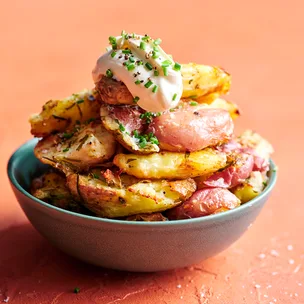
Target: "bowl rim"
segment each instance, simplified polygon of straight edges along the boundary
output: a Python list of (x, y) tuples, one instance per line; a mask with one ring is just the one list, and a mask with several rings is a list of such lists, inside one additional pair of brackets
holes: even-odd
[(114, 225), (137, 226), (170, 226), (196, 224), (194, 223), (203, 222), (205, 223), (223, 218), (243, 211), (262, 200), (272, 191), (277, 180), (277, 167), (271, 158), (270, 161), (270, 175), (268, 183), (265, 189), (258, 196), (236, 208), (224, 212), (202, 217), (171, 221), (155, 222), (133, 221), (129, 221), (105, 218), (90, 216), (56, 207), (41, 200), (33, 196), (20, 185), (13, 172), (14, 165), (15, 163), (23, 153), (23, 151), (28, 149), (38, 140), (35, 138), (29, 140), (20, 146), (15, 151), (10, 157), (7, 166), (7, 174), (10, 181), (16, 189), (28, 198), (49, 209), (69, 215), (91, 221), (101, 222)]

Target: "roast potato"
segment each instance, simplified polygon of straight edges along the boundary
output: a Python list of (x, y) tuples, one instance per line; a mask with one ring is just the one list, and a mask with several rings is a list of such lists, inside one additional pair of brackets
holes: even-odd
[(268, 180), (267, 176), (258, 171), (254, 171), (246, 181), (236, 187), (232, 189), (232, 191), (240, 200), (242, 204), (247, 202), (251, 200), (261, 193), (264, 189), (267, 184), (267, 180)]
[(76, 123), (76, 121), (83, 122), (94, 119), (99, 118), (100, 103), (98, 93), (94, 90), (84, 90), (61, 100), (49, 100), (43, 107), (41, 113), (32, 115), (29, 121), (31, 125), (31, 133), (37, 137), (44, 137), (57, 132), (61, 132), (72, 129)]
[(163, 150), (177, 152), (184, 152), (189, 151), (191, 152), (198, 151), (210, 146), (214, 146), (227, 141), (232, 137), (234, 125), (228, 111), (217, 108), (213, 108), (207, 105), (194, 105), (194, 106), (184, 103), (173, 111), (167, 111), (155, 118), (153, 120), (149, 126), (148, 131), (154, 133), (158, 140), (160, 148)]
[[(221, 68), (190, 63), (188, 64), (183, 64), (181, 70), (183, 82), (183, 89), (182, 98), (196, 98), (204, 96), (205, 97), (212, 94), (216, 97), (226, 94), (229, 91), (231, 82), (231, 76)], [(125, 104), (130, 105), (134, 104), (133, 96), (123, 82), (105, 76), (96, 84), (96, 89), (99, 93), (102, 100), (107, 104), (118, 105)]]
[[(210, 107), (215, 108), (223, 109), (228, 111), (232, 119), (235, 119), (240, 116), (240, 111), (237, 105), (236, 104), (221, 98), (217, 98), (209, 102), (208, 103)], [(203, 100), (202, 102), (204, 102)]]
[(198, 177), (194, 180), (197, 182), (198, 188), (213, 187), (232, 188), (240, 184), (246, 180), (250, 175), (253, 169), (254, 162), (254, 158), (252, 155), (245, 153), (234, 153), (228, 157), (231, 162), (231, 164), (224, 169), (214, 173), (206, 179), (203, 177)]
[(183, 81), (183, 91), (182, 98), (192, 97), (193, 98), (197, 98), (203, 96), (207, 96), (211, 94), (215, 95), (218, 97), (225, 94), (229, 91), (231, 83), (231, 77), (229, 73), (218, 67), (209, 66), (205, 65), (201, 65), (193, 63), (183, 64), (181, 70)]
[(61, 133), (44, 138), (39, 141), (34, 150), (36, 157), (42, 162), (50, 165), (62, 171), (67, 174), (70, 172), (87, 170), (91, 167), (101, 164), (108, 160), (114, 155), (116, 148), (116, 143), (114, 138), (108, 131), (104, 129), (100, 122), (96, 121), (90, 123), (87, 125), (80, 125), (73, 130), (73, 132), (67, 133)]
[(112, 133), (117, 141), (127, 149), (132, 152), (136, 152), (138, 154), (147, 154), (160, 151), (159, 147), (156, 140), (152, 142), (148, 140), (145, 141), (145, 145), (141, 145), (141, 141), (133, 135), (134, 130), (140, 134), (140, 133), (144, 132), (147, 126), (144, 125), (144, 121), (139, 116), (144, 113), (140, 108), (136, 107), (126, 106), (114, 106), (102, 105), (100, 110), (100, 114), (103, 125), (106, 129)]
[(221, 188), (205, 188), (197, 191), (186, 201), (182, 204), (168, 211), (165, 215), (171, 220), (177, 220), (193, 218), (200, 217), (233, 209), (240, 205), (240, 200), (232, 193), (229, 190)]
[(74, 200), (71, 194), (66, 186), (66, 178), (60, 174), (56, 172), (47, 172), (39, 177), (34, 179), (32, 182), (30, 191), (32, 195), (39, 199), (57, 207), (77, 212), (83, 212), (81, 205), (79, 205), (77, 201)]
[(243, 147), (249, 148), (253, 149), (256, 155), (268, 161), (270, 157), (270, 156), (274, 151), (272, 145), (265, 139), (262, 136), (255, 132), (251, 130), (247, 130), (241, 134), (237, 139), (237, 142)]
[[(104, 217), (112, 218), (129, 216), (134, 214), (149, 213), (164, 211), (177, 205), (191, 196), (196, 189), (196, 183), (191, 179), (172, 181), (161, 180), (159, 181), (140, 181), (131, 185), (125, 185), (123, 182), (121, 187), (114, 185), (109, 186), (107, 182), (100, 178), (94, 178), (97, 176), (87, 175), (72, 174), (67, 177), (67, 185), (75, 198), (80, 200), (84, 206), (99, 216)], [(178, 187), (174, 184), (178, 182)]]
[(115, 80), (115, 79), (104, 76), (102, 76), (100, 80), (96, 85), (96, 89), (100, 95), (101, 98), (105, 103), (113, 105), (118, 105), (122, 104), (127, 105), (134, 105), (133, 97), (128, 89), (124, 83), (120, 81)]
[(214, 149), (208, 148), (204, 150), (190, 153), (166, 152), (154, 153), (147, 155), (123, 154), (119, 154), (115, 156), (113, 162), (117, 166), (124, 172), (130, 175), (136, 176), (137, 178), (160, 179), (182, 179), (199, 176), (209, 175), (226, 166), (227, 157), (225, 153), (217, 151)]

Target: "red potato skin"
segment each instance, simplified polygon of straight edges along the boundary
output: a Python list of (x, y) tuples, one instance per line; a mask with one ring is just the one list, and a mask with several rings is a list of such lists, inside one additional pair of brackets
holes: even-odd
[(162, 150), (177, 152), (192, 152), (201, 150), (207, 147), (212, 146), (228, 141), (232, 136), (234, 128), (234, 125), (228, 111), (221, 109), (214, 109), (203, 106), (192, 106), (188, 105), (174, 110), (173, 112), (167, 111), (160, 116), (153, 119), (153, 121), (149, 127), (148, 132), (153, 132), (158, 139)]
[(241, 183), (251, 175), (249, 174), (253, 171), (254, 163), (254, 157), (251, 155), (245, 153), (241, 153), (236, 155), (236, 160), (232, 165), (220, 172), (217, 172), (212, 175), (206, 180), (202, 183), (207, 187), (212, 187), (231, 188), (236, 186)]
[(108, 106), (109, 113), (113, 118), (118, 120), (129, 132), (136, 130), (139, 132), (143, 132), (145, 128), (145, 126), (140, 116), (140, 115), (145, 112), (138, 107), (136, 106), (130, 107), (132, 106)]
[(221, 188), (206, 188), (197, 191), (187, 200), (182, 204), (174, 208), (169, 210), (165, 215), (171, 220), (177, 220), (195, 218), (205, 216), (227, 210), (237, 208), (240, 204), (240, 200), (232, 193), (229, 190)]

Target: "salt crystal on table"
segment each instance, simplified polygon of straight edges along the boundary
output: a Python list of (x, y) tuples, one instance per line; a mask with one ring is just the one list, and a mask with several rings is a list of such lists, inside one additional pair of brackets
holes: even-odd
[(301, 286), (302, 286), (302, 283), (299, 282), (298, 285)]
[(182, 287), (182, 286), (180, 284), (175, 287), (180, 288)]
[(278, 257), (279, 255), (279, 253), (275, 250), (271, 250), (270, 253), (272, 256)]
[(293, 295), (296, 297), (298, 297), (298, 294), (296, 293)]
[(265, 294), (264, 297), (267, 298), (268, 298), (268, 295)]
[(288, 245), (287, 248), (288, 251), (292, 251), (293, 250), (293, 246), (292, 245)]
[(272, 272), (273, 277), (274, 276), (280, 273), (276, 272)]
[(261, 287), (261, 286), (257, 284), (256, 283), (255, 288), (257, 288), (257, 289)]
[(290, 259), (289, 262), (289, 264), (292, 264), (290, 265), (294, 264), (295, 261), (292, 259)]
[(3, 301), (3, 302), (8, 303), (10, 298), (7, 296)]
[(183, 296), (181, 296), (180, 299), (183, 299)]
[(266, 288), (267, 289), (271, 288), (273, 286), (269, 284)]

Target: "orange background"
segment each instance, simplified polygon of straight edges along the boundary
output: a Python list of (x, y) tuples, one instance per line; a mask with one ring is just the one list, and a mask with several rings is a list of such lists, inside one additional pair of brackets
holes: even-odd
[[(0, 301), (9, 297), (10, 303), (173, 303), (223, 304), (258, 303), (304, 303), (304, 220), (302, 184), (303, 126), (303, 97), (304, 43), (303, 0), (243, 1), (239, 0), (221, 1), (169, 1), (161, 0), (134, 2), (117, 0), (109, 1), (96, 1), (26, 0), (20, 1), (1, 1), (0, 20), (0, 82), (1, 88), (0, 111), (1, 115), (0, 134)], [(279, 181), (272, 197), (251, 229), (232, 247), (219, 255), (191, 268), (156, 274), (129, 274), (100, 269), (81, 263), (59, 252), (44, 240), (27, 221), (13, 195), (6, 176), (6, 163), (13, 150), (30, 138), (28, 116), (32, 113), (40, 111), (42, 104), (50, 98), (65, 97), (86, 87), (92, 87), (91, 72), (97, 57), (104, 49), (109, 35), (118, 35), (123, 29), (162, 38), (164, 49), (180, 62), (194, 62), (222, 66), (232, 74), (233, 82), (230, 100), (239, 103), (244, 115), (237, 122), (237, 130), (251, 128), (261, 133), (272, 142), (276, 150), (274, 158), (279, 167)], [(77, 285), (81, 292), (76, 296), (72, 291)]]

